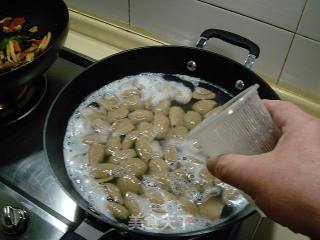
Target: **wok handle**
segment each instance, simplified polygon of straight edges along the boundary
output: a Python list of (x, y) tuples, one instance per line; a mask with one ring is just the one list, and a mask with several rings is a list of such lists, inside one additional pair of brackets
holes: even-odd
[(247, 49), (249, 52), (244, 64), (246, 67), (250, 69), (253, 65), (255, 61), (255, 59), (259, 57), (260, 51), (260, 50), (259, 46), (250, 40), (239, 35), (228, 31), (217, 29), (206, 29), (200, 36), (200, 38), (196, 45), (197, 48), (204, 48), (204, 45), (205, 47), (207, 41), (211, 38), (217, 38), (224, 41), (237, 46)]

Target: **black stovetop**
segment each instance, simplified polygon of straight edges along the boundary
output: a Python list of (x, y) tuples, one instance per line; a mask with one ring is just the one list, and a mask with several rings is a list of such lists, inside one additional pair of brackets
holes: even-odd
[[(0, 215), (4, 206), (8, 205), (28, 211), (28, 221), (26, 229), (23, 233), (15, 236), (4, 236), (8, 239), (26, 239), (39, 240), (45, 239), (49, 240), (62, 239), (76, 239), (75, 236), (81, 238), (73, 232), (81, 235), (86, 239), (97, 239), (104, 232), (110, 231), (110, 227), (93, 221), (87, 218), (84, 212), (78, 208), (76, 204), (62, 189), (54, 177), (49, 166), (46, 156), (43, 149), (42, 137), (44, 124), (47, 112), (52, 102), (59, 91), (65, 84), (74, 78), (85, 68), (95, 61), (66, 49), (64, 49), (58, 59), (50, 69), (46, 72), (47, 86), (47, 92), (41, 104), (31, 113), (23, 119), (12, 125), (0, 128)], [(251, 239), (255, 231), (260, 218), (256, 212), (244, 221), (219, 232), (196, 239), (237, 240), (247, 240)], [(117, 239), (121, 236), (110, 235), (108, 239)], [(124, 236), (128, 239), (132, 239), (132, 236)]]

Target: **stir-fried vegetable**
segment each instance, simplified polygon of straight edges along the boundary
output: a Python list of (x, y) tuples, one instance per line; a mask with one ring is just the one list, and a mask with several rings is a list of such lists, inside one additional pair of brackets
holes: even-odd
[(52, 36), (51, 32), (48, 32), (45, 36), (39, 34), (39, 30), (38, 26), (33, 26), (27, 29), (25, 26), (26, 21), (24, 17), (18, 17), (14, 18), (10, 17), (6, 17), (0, 20), (0, 72), (8, 71), (9, 70), (27, 62), (33, 61), (37, 55), (38, 55), (46, 49), (50, 43)]

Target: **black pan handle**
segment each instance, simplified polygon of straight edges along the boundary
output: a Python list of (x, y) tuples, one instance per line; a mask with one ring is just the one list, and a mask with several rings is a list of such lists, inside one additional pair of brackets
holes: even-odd
[(245, 66), (250, 69), (254, 63), (256, 58), (258, 58), (260, 53), (260, 49), (259, 46), (250, 40), (237, 34), (228, 31), (217, 29), (206, 29), (200, 36), (200, 38), (196, 45), (197, 48), (204, 48), (204, 45), (205, 47), (207, 41), (211, 38), (217, 38), (224, 41), (237, 46), (247, 49), (249, 53), (245, 61)]

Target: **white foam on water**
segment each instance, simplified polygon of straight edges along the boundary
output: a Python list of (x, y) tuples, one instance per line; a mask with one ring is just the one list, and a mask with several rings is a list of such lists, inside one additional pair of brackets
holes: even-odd
[[(94, 132), (94, 130), (87, 120), (81, 117), (81, 114), (90, 111), (87, 106), (91, 103), (108, 96), (115, 96), (121, 100), (122, 94), (125, 90), (136, 88), (140, 90), (142, 100), (151, 100), (153, 107), (163, 99), (170, 99), (182, 104), (188, 102), (191, 98), (191, 90), (180, 82), (168, 81), (164, 79), (164, 74), (158, 73), (143, 73), (135, 76), (129, 76), (113, 82), (90, 94), (79, 106), (75, 111), (69, 120), (64, 140), (63, 147), (64, 159), (67, 172), (74, 185), (75, 188), (84, 199), (87, 200), (91, 207), (96, 211), (103, 214), (108, 218), (115, 219), (106, 207), (108, 203), (106, 194), (102, 187), (94, 178), (90, 173), (91, 169), (87, 156), (88, 146), (82, 143), (81, 139), (86, 135)], [(215, 225), (224, 219), (217, 219), (212, 221), (204, 217), (192, 217), (192, 221), (187, 224), (182, 220), (181, 216), (191, 216), (182, 209), (180, 205), (173, 201), (167, 200), (163, 207), (168, 209), (167, 213), (156, 213), (152, 210), (150, 202), (142, 196), (138, 196), (139, 200), (139, 204), (145, 216), (149, 216), (149, 221), (151, 221), (153, 216), (162, 220), (162, 224), (167, 224), (168, 219), (175, 217), (180, 216), (179, 220), (172, 223), (175, 227), (158, 228), (150, 227), (152, 222), (142, 228), (147, 231), (174, 233), (200, 230)], [(177, 159), (180, 166), (186, 166), (186, 174), (193, 174), (195, 178), (194, 181), (200, 181), (199, 171), (205, 166), (206, 157), (202, 155), (199, 150), (193, 147), (194, 143), (190, 141), (178, 141), (172, 139), (160, 142), (162, 147), (169, 144), (174, 145), (177, 149)], [(182, 189), (186, 188), (187, 184), (182, 180), (168, 174), (171, 179), (171, 183), (174, 194), (179, 194)], [(181, 75), (174, 75), (177, 77), (192, 84), (196, 87), (199, 83), (204, 81), (193, 77)], [(201, 199), (201, 193), (190, 191), (194, 199)], [(248, 203), (241, 199), (236, 203), (240, 209)], [(146, 180), (145, 184), (153, 184), (152, 181)], [(159, 152), (158, 146), (152, 146)], [(195, 158), (200, 162), (194, 163)], [(221, 187), (227, 186), (220, 183)], [(108, 137), (107, 132), (104, 137)]]

